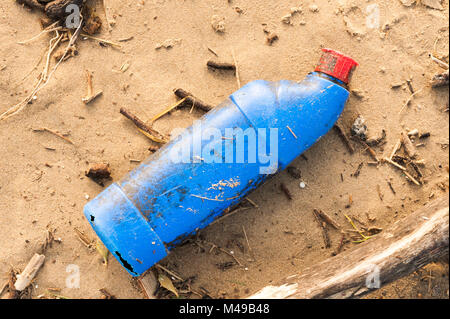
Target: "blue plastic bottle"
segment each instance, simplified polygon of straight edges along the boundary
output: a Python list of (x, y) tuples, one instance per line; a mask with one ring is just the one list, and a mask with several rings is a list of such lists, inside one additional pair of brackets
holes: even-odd
[(85, 206), (84, 213), (103, 243), (132, 276), (138, 276), (166, 256), (170, 250), (189, 236), (208, 225), (228, 208), (234, 205), (269, 178), (273, 173), (281, 171), (331, 129), (342, 112), (349, 95), (346, 87), (353, 69), (357, 66), (356, 62), (336, 51), (325, 49), (315, 72), (311, 73), (300, 83), (289, 81), (270, 82), (259, 80), (251, 82), (236, 92), (200, 120), (154, 154), (120, 181), (111, 185)]

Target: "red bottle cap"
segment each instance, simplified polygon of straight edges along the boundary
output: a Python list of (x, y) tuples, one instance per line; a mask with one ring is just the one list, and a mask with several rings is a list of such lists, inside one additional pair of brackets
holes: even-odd
[(353, 70), (358, 66), (358, 63), (351, 58), (346, 56), (339, 52), (334, 50), (324, 48), (322, 49), (323, 53), (321, 57), (318, 65), (315, 70), (317, 72), (321, 72), (327, 74), (336, 78), (342, 81), (347, 84), (349, 83)]

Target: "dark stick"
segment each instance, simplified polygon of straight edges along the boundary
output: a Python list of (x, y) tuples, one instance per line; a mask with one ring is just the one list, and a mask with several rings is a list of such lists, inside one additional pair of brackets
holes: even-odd
[(334, 221), (331, 217), (324, 212), (320, 210), (314, 209), (315, 213), (325, 222), (337, 230), (339, 230), (341, 227), (338, 223)]
[(227, 70), (234, 71), (236, 70), (236, 66), (234, 64), (223, 62), (218, 62), (213, 60), (209, 60), (207, 63), (207, 65), (209, 68), (223, 70)]
[(174, 90), (174, 93), (178, 98), (182, 99), (186, 98), (185, 102), (182, 104), (184, 105), (188, 104), (192, 106), (194, 106), (206, 112), (208, 112), (213, 109), (213, 106), (209, 105), (210, 104), (205, 103), (191, 94), (191, 93), (180, 88)]
[(336, 255), (340, 253), (344, 245), (345, 235), (346, 234), (342, 234), (342, 236), (339, 244), (336, 251)]
[(120, 108), (120, 113), (126, 117), (134, 123), (138, 128), (147, 133), (157, 138), (163, 142), (158, 142), (161, 143), (165, 143), (167, 139), (162, 134), (155, 130), (151, 128), (129, 111), (124, 108)]
[(334, 128), (348, 149), (351, 155), (352, 154), (353, 154), (355, 150), (347, 136), (344, 132), (342, 128), (337, 124), (333, 126), (335, 127)]
[(391, 182), (389, 181), (387, 181), (389, 187), (393, 193), (395, 196), (396, 194), (396, 192)]
[(326, 227), (326, 223), (322, 221), (319, 215), (317, 210), (314, 210), (313, 213), (315, 217), (316, 220), (321, 228), (322, 232), (322, 234), (326, 249), (331, 247), (331, 243), (330, 239), (328, 235), (328, 231)]
[(292, 200), (292, 195), (290, 191), (284, 183), (281, 183), (280, 186), (280, 188), (289, 200)]

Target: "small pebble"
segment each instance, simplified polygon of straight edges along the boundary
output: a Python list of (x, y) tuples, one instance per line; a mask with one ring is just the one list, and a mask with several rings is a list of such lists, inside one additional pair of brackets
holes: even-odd
[(319, 11), (319, 7), (315, 4), (313, 4), (309, 6), (309, 10), (312, 12), (317, 12)]
[(301, 186), (299, 187), (303, 189), (307, 186), (306, 185), (303, 181), (301, 182), (300, 182), (299, 186)]
[(406, 134), (409, 136), (415, 136), (419, 134), (419, 133), (418, 129), (414, 129), (410, 131)]
[(288, 14), (284, 16), (281, 19), (282, 22), (289, 25), (293, 23), (291, 21), (292, 15), (293, 14)]
[(224, 18), (217, 15), (213, 15), (211, 18), (211, 25), (215, 32), (222, 33), (226, 32), (225, 31), (225, 25)]
[(88, 194), (85, 194), (85, 199), (88, 200), (90, 198)]

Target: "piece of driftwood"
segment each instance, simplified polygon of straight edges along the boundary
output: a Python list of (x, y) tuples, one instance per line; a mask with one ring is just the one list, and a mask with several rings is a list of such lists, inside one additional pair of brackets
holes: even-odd
[(36, 275), (39, 270), (42, 266), (44, 262), (46, 256), (38, 254), (35, 254), (31, 259), (21, 274), (17, 275), (17, 279), (14, 285), (14, 288), (18, 291), (22, 291), (29, 285)]
[(250, 297), (267, 299), (272, 298), (353, 298), (360, 297), (380, 287), (403, 277), (448, 253), (449, 249), (449, 197), (443, 197), (432, 202), (412, 213), (402, 220), (397, 221), (389, 228), (367, 241), (334, 257), (328, 259), (307, 269), (303, 270), (301, 274), (295, 274), (284, 279), (276, 285), (266, 287)]

